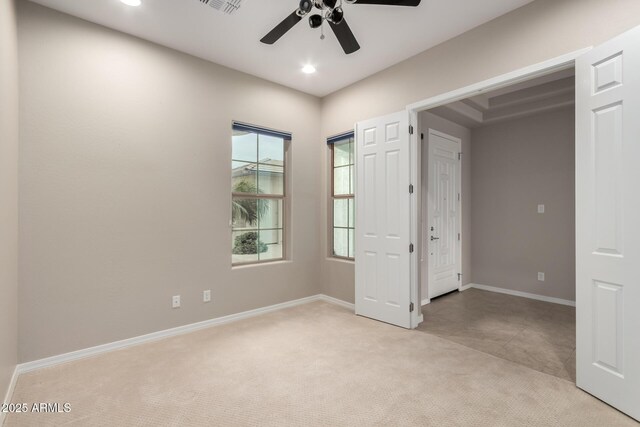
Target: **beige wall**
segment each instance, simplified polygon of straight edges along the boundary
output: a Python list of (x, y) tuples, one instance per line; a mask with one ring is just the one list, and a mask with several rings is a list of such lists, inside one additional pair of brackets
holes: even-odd
[[(19, 358), (23, 362), (311, 295), (319, 293), (320, 157), (325, 146), (319, 141), (320, 99), (167, 49), (24, 1), (19, 6), (21, 126), (20, 175), (21, 180)], [(291, 163), (291, 261), (276, 264), (232, 269), (230, 248), (231, 128), (232, 119), (292, 132)], [(171, 295), (182, 295), (182, 309), (171, 310)], [(202, 304), (202, 290), (212, 289), (212, 304)]]
[[(472, 146), (471, 164), (473, 187), (471, 198), (473, 240), (471, 258), (474, 283), (575, 301), (575, 115), (573, 107), (555, 111), (472, 130)], [(545, 214), (537, 214), (538, 204), (545, 204)], [(537, 280), (537, 272), (545, 272), (545, 282)]]
[[(355, 122), (401, 110), (411, 103), (418, 101), (562, 55), (586, 47), (598, 44), (635, 26), (640, 25), (640, 0), (538, 0), (525, 6), (339, 91), (324, 98), (322, 105), (322, 138), (352, 128)], [(322, 264), (324, 293), (353, 302), (354, 267), (325, 258)], [(326, 161), (322, 168), (324, 186), (326, 187), (328, 167)], [(324, 202), (321, 212), (326, 227), (327, 206)], [(327, 242), (325, 238), (322, 243), (325, 255)]]
[(422, 223), (421, 227), (423, 239), (421, 247), (421, 300), (428, 298), (427, 288), (428, 260), (426, 254), (429, 245), (428, 240), (430, 234), (428, 230), (427, 216), (428, 176), (427, 172), (428, 158), (428, 130), (432, 129), (463, 140), (461, 149), (464, 155), (462, 161), (462, 192), (463, 196), (462, 209), (462, 285), (470, 284), (472, 279), (471, 246), (472, 231), (471, 226), (471, 214), (472, 210), (471, 201), (472, 186), (471, 167), (471, 130), (465, 127), (426, 111), (419, 114), (419, 126), (420, 132), (425, 134), (421, 152), (421, 161), (422, 169), (421, 178), (422, 192), (421, 196), (422, 216)]
[[(18, 61), (15, 7), (13, 0), (0, 0), (0, 399), (4, 399), (16, 364), (17, 356), (17, 335), (18, 237), (18, 111)], [(0, 425), (2, 420), (0, 413)]]
[[(600, 42), (640, 23), (640, 3), (636, 0), (539, 0), (320, 100), (316, 98), (22, 1), (19, 9), (21, 118), (20, 179), (20, 235), (19, 360), (23, 362), (210, 318), (323, 292), (353, 302), (353, 264), (327, 258), (328, 151), (322, 139), (352, 128), (354, 122), (402, 109), (410, 103)], [(231, 269), (229, 248), (231, 120), (237, 120), (293, 132), (291, 179), (293, 198), (289, 263)], [(2, 9), (3, 86), (14, 77), (4, 78), (4, 36), (11, 37), (11, 14)], [(11, 169), (15, 162), (15, 138), (0, 161), (8, 161), (9, 178), (0, 185), (12, 185)], [(10, 261), (16, 257), (9, 238), (9, 248), (1, 262), (9, 261), (9, 297), (15, 290)], [(182, 294), (183, 308), (170, 310), (170, 296)], [(200, 294), (205, 289), (213, 290), (213, 303), (203, 305)], [(15, 209), (9, 208), (6, 230), (15, 230)], [(2, 103), (13, 105), (17, 98), (2, 96)], [(8, 200), (15, 200), (15, 191), (8, 189)], [(9, 327), (6, 336), (15, 336), (15, 328)], [(15, 306), (2, 312), (15, 315)]]

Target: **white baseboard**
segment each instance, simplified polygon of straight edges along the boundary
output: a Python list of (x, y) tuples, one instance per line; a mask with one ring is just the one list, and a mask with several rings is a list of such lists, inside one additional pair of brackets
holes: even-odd
[[(18, 376), (18, 370), (16, 366), (13, 373), (12, 377), (4, 398), (4, 403), (7, 404), (11, 403), (12, 398), (16, 384)], [(0, 427), (4, 424), (6, 413), (0, 411)]]
[(575, 301), (568, 300), (552, 297), (545, 296), (529, 293), (502, 288), (478, 284), (473, 283), (469, 285), (469, 287), (487, 291), (506, 294), (521, 297), (542, 301), (565, 305), (575, 307), (576, 305)]
[[(460, 286), (458, 290), (461, 292), (470, 289), (472, 286), (472, 284), (466, 284), (468, 285)], [(430, 304), (430, 298), (426, 298), (421, 301), (421, 306), (426, 306), (424, 305)]]
[(344, 301), (322, 294), (316, 295), (282, 303), (221, 317), (152, 333), (67, 353), (20, 364), (16, 368), (16, 373), (20, 374), (101, 354), (108, 352), (146, 343), (211, 327), (229, 323), (296, 306), (316, 301), (323, 301), (341, 306), (350, 309), (354, 309), (354, 305)]
[(318, 300), (324, 301), (330, 303), (338, 305), (348, 309), (351, 310), (355, 311), (355, 304), (344, 301), (324, 294), (320, 294), (316, 296)]

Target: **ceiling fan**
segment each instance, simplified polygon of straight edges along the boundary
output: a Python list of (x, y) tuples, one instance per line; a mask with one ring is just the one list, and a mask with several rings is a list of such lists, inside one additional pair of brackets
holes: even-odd
[[(316, 28), (321, 27), (324, 21), (327, 21), (333, 31), (346, 54), (351, 54), (361, 48), (347, 23), (344, 17), (344, 12), (342, 8), (342, 0), (300, 0), (298, 8), (265, 36), (261, 40), (262, 43), (269, 44), (273, 44), (291, 29), (315, 8), (318, 12), (310, 15), (308, 19), (311, 28)], [(422, 0), (344, 0), (345, 3), (352, 4), (384, 5), (395, 6), (408, 6), (415, 7), (419, 5)]]

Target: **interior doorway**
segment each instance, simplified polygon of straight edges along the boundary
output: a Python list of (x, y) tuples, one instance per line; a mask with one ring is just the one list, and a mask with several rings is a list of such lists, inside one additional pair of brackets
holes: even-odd
[[(421, 112), (417, 117), (421, 138), (420, 180), (421, 186), (421, 244), (422, 301), (472, 285), (488, 290), (500, 290), (522, 296), (571, 305), (575, 302), (575, 68), (571, 67)], [(440, 282), (447, 279), (456, 279), (443, 287)], [(443, 269), (441, 265), (455, 269), (455, 273)]]
[(440, 106), (420, 113), (417, 126), (421, 132), (422, 242), (421, 266), (424, 322), (418, 329), (567, 380), (575, 381), (575, 74), (572, 67)]
[[(385, 234), (379, 246), (356, 254), (356, 313), (369, 302), (376, 302), (381, 307), (368, 313), (368, 317), (385, 321), (382, 311), (390, 306), (410, 313), (402, 322), (388, 322), (404, 327), (417, 328), (424, 316), (413, 306), (421, 300), (420, 260), (413, 246), (422, 243), (419, 176), (421, 147), (415, 127), (420, 112), (575, 67), (575, 187), (576, 307), (576, 386), (640, 420), (636, 397), (640, 388), (640, 371), (637, 363), (640, 347), (635, 335), (639, 314), (634, 308), (640, 300), (638, 281), (640, 274), (640, 229), (637, 222), (628, 218), (640, 218), (637, 160), (640, 156), (640, 123), (636, 118), (640, 103), (640, 26), (593, 48), (588, 48), (409, 105), (405, 111), (382, 117), (373, 122), (359, 122), (356, 126), (357, 164), (361, 171), (369, 160), (371, 180), (366, 181), (359, 173), (356, 200), (356, 212), (365, 210), (384, 218), (376, 228), (357, 231), (357, 240)], [(410, 196), (405, 201), (410, 211), (398, 222), (394, 203), (406, 188)], [(388, 268), (379, 270), (377, 264), (370, 262), (370, 268), (359, 271), (359, 267), (376, 258), (381, 253)], [(363, 290), (379, 289), (378, 283), (393, 284), (384, 295)], [(383, 209), (366, 210), (367, 201), (383, 200)], [(391, 168), (380, 169), (373, 160), (385, 155)], [(376, 185), (377, 169), (388, 182), (395, 180), (397, 185)], [(407, 278), (395, 267), (401, 264), (409, 269)], [(376, 148), (385, 144), (396, 147), (392, 152)], [(408, 129), (409, 137), (405, 144), (403, 129)], [(391, 292), (408, 288), (409, 293)], [(545, 206), (539, 206), (539, 212), (545, 212)]]

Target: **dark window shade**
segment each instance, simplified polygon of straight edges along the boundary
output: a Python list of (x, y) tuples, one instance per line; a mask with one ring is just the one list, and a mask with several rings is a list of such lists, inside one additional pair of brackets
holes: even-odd
[(247, 124), (237, 122), (233, 122), (233, 130), (236, 131), (253, 133), (265, 135), (284, 139), (290, 141), (292, 138), (292, 134), (284, 132), (259, 127)]
[(326, 140), (328, 145), (332, 145), (354, 137), (354, 131), (351, 131), (330, 137)]

